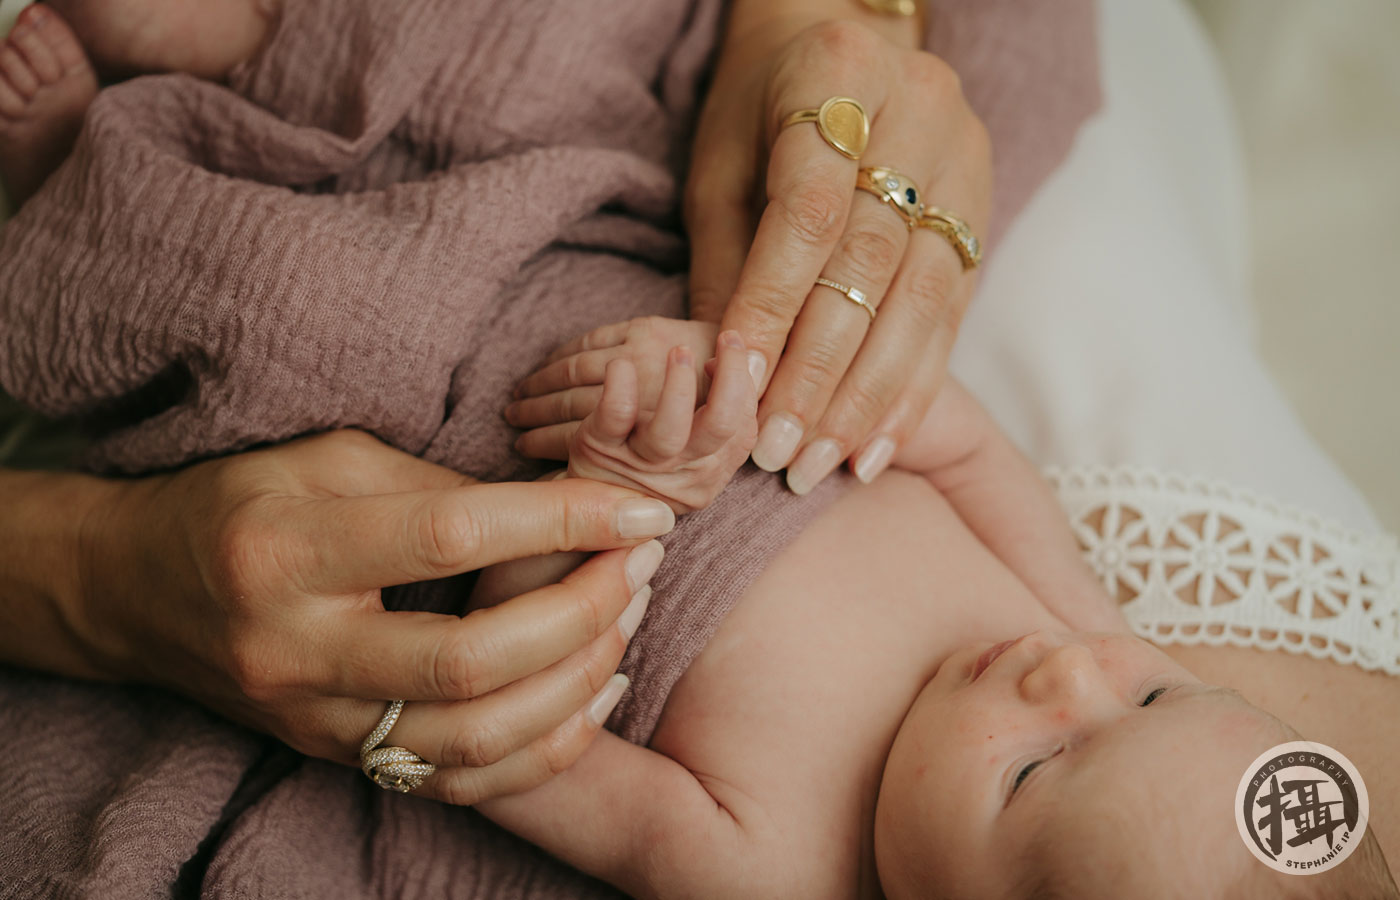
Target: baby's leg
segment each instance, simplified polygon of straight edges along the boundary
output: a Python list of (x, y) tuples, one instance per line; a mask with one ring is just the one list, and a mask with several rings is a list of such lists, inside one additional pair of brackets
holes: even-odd
[(34, 5), (23, 11), (8, 38), (0, 46), (0, 180), (12, 205), (17, 207), (33, 195), (70, 152), (87, 108), (97, 91), (96, 77), (82, 48), (66, 21), (44, 5)]

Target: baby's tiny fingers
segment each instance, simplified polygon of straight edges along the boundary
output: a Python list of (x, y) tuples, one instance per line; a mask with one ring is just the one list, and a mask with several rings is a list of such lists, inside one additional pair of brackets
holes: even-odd
[(626, 348), (620, 347), (584, 351), (549, 363), (525, 378), (516, 389), (516, 397), (521, 398), (543, 395), (575, 387), (603, 384), (608, 363), (622, 355)]
[(557, 460), (569, 460), (569, 446), (582, 423), (575, 421), (533, 429), (522, 434), (515, 442), (515, 449), (526, 457)]
[(630, 443), (631, 449), (644, 459), (661, 460), (674, 458), (685, 449), (689, 440), (698, 390), (694, 353), (686, 346), (676, 346), (668, 354), (665, 380), (655, 413), (650, 420), (639, 427), (636, 435)]
[(688, 449), (697, 456), (712, 455), (742, 431), (746, 424), (751, 424), (751, 431), (756, 430), (757, 391), (755, 373), (751, 371), (744, 343), (736, 331), (727, 331), (721, 335), (717, 343), (717, 355), (715, 361), (715, 376), (706, 404), (698, 413)]
[(601, 397), (596, 409), (583, 421), (584, 434), (611, 444), (621, 444), (627, 439), (636, 423), (639, 410), (639, 392), (636, 368), (629, 359), (619, 358), (608, 365)]
[(598, 405), (604, 392), (602, 387), (594, 385), (569, 389), (536, 397), (531, 397), (511, 403), (505, 409), (504, 414), (507, 422), (516, 428), (534, 428), (574, 421), (580, 421), (587, 417)]
[(625, 342), (629, 329), (632, 325), (631, 319), (602, 326), (570, 341), (553, 351), (545, 361), (550, 363), (581, 352), (615, 347)]

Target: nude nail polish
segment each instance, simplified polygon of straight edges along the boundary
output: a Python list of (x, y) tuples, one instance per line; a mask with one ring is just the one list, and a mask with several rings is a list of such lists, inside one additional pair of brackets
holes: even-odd
[(610, 678), (603, 689), (599, 692), (589, 704), (585, 713), (587, 720), (592, 727), (601, 727), (616, 706), (630, 682), (626, 675), (617, 673)]
[(626, 559), (625, 570), (631, 589), (636, 592), (649, 581), (659, 566), (664, 556), (664, 549), (658, 541), (651, 540), (632, 549)]
[(625, 540), (658, 536), (670, 532), (675, 525), (675, 514), (667, 504), (655, 499), (637, 499), (625, 501), (618, 506), (615, 516), (615, 526), (619, 537)]
[(756, 444), (751, 454), (751, 458), (758, 467), (766, 471), (775, 472), (787, 465), (803, 436), (803, 430), (799, 422), (792, 416), (786, 413), (778, 413), (769, 417), (762, 427)]
[(854, 474), (864, 483), (869, 484), (887, 467), (893, 455), (895, 448), (894, 441), (887, 436), (880, 436), (870, 443), (859, 456), (854, 467)]
[(646, 613), (653, 592), (650, 585), (645, 585), (635, 593), (631, 601), (618, 620), (618, 625), (623, 634), (625, 639), (630, 640), (635, 634)]
[(842, 457), (841, 446), (833, 439), (820, 439), (808, 445), (788, 469), (787, 484), (792, 491), (799, 495), (807, 494), (839, 465)]

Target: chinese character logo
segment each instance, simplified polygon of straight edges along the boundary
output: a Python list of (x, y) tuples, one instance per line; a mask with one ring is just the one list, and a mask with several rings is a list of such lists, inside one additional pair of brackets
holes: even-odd
[(1294, 874), (1310, 874), (1323, 871), (1344, 861), (1364, 834), (1370, 806), (1363, 781), (1349, 760), (1333, 748), (1312, 742), (1298, 741), (1276, 746), (1257, 758), (1245, 773), (1236, 795), (1236, 820), (1247, 847), (1256, 857), (1276, 870)]

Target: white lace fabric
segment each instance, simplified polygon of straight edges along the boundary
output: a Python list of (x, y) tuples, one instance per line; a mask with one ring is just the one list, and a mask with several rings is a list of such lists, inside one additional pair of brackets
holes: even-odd
[(1218, 482), (1172, 475), (1137, 467), (1078, 467), (1045, 472), (1071, 520), (1087, 559), (1138, 635), (1160, 644), (1198, 644), (1280, 649), (1400, 676), (1400, 546), (1392, 535), (1359, 533), (1313, 515)]

